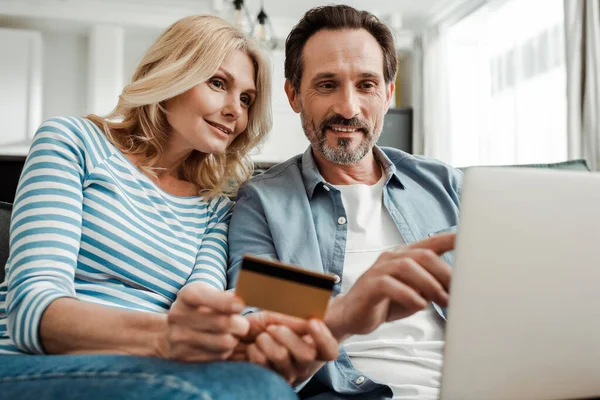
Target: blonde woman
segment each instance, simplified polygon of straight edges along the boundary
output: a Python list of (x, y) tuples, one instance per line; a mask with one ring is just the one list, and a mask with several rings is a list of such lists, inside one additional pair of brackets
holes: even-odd
[[(36, 133), (19, 184), (13, 209), (7, 278), (0, 288), (0, 363), (0, 397), (26, 399), (116, 398), (277, 399), (296, 398), (294, 393), (281, 377), (255, 365), (222, 360), (250, 358), (243, 351), (257, 339), (274, 345), (261, 352), (261, 363), (278, 371), (291, 382), (298, 378), (285, 372), (299, 369), (294, 355), (304, 350), (304, 363), (312, 362), (324, 334), (314, 334), (321, 326), (263, 313), (242, 317), (243, 303), (227, 291), (227, 232), (232, 204), (226, 196), (252, 173), (246, 154), (270, 129), (270, 74), (268, 61), (250, 39), (218, 17), (196, 16), (182, 19), (166, 30), (143, 58), (129, 85), (125, 87), (114, 112), (106, 118), (91, 115), (86, 118), (54, 118), (45, 122)], [(268, 336), (263, 330), (275, 322), (289, 325)], [(285, 350), (277, 355), (270, 361), (269, 349)], [(297, 341), (303, 332), (319, 337)]]

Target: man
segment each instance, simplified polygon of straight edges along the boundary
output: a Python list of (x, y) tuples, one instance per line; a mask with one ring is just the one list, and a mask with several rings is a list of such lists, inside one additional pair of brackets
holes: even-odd
[(336, 275), (335, 297), (331, 302), (324, 322), (342, 345), (338, 361), (328, 363), (313, 376), (301, 392), (302, 397), (327, 398), (369, 398), (422, 399), (437, 398), (442, 357), (444, 308), (447, 304), (450, 268), (440, 255), (454, 247), (454, 234), (430, 235), (453, 228), (458, 222), (458, 201), (462, 173), (437, 161), (375, 146), (393, 93), (397, 66), (393, 37), (389, 29), (371, 14), (341, 5), (316, 8), (308, 11), (286, 40), (285, 88), (291, 107), (300, 115), (305, 133), (311, 144), (307, 151), (253, 179), (239, 191), (229, 233), (231, 274), (229, 281), (234, 282), (243, 254), (249, 253)]

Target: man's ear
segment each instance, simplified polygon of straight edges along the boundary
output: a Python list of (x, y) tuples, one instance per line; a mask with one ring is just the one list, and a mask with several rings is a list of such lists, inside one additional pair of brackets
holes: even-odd
[(391, 82), (387, 88), (386, 99), (386, 112), (388, 111), (391, 104), (392, 97), (394, 93), (395, 87), (395, 83), (393, 82)]
[(301, 110), (300, 103), (298, 96), (298, 94), (294, 88), (290, 80), (286, 79), (284, 86), (285, 91), (288, 98), (289, 103), (292, 108), (296, 113), (300, 113)]

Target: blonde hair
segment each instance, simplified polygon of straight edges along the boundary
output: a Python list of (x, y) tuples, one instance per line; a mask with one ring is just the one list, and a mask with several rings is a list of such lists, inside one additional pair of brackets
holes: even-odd
[(225, 58), (235, 50), (243, 50), (254, 63), (255, 75), (256, 97), (249, 110), (247, 129), (236, 137), (223, 154), (207, 154), (194, 150), (181, 166), (180, 177), (200, 187), (208, 197), (235, 194), (237, 187), (251, 176), (253, 168), (247, 153), (262, 140), (271, 129), (271, 109), (270, 102), (271, 78), (270, 61), (257, 44), (242, 32), (219, 17), (211, 16), (190, 16), (180, 20), (169, 27), (146, 53), (134, 74), (131, 83), (124, 88), (116, 108), (106, 117), (91, 115), (86, 117), (102, 129), (114, 145), (125, 153), (139, 156), (141, 169), (156, 176), (156, 164), (163, 156), (171, 128), (167, 120), (164, 102), (209, 79), (218, 69)]

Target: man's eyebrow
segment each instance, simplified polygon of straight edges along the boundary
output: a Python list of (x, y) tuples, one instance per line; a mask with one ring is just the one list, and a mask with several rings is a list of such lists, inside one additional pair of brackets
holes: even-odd
[(360, 77), (363, 78), (380, 78), (381, 74), (376, 73), (374, 72), (368, 71), (360, 74)]
[(330, 79), (335, 77), (336, 75), (335, 73), (331, 72), (322, 72), (317, 74), (313, 77), (312, 81), (314, 81), (322, 79)]
[[(336, 74), (332, 72), (322, 72), (315, 75), (312, 80), (313, 82), (316, 81), (323, 79), (331, 79), (336, 77)], [(359, 76), (361, 78), (380, 78), (381, 76), (382, 75), (372, 71), (365, 71), (367, 72), (360, 73)]]

